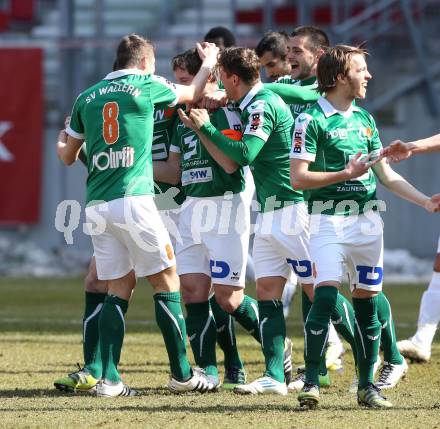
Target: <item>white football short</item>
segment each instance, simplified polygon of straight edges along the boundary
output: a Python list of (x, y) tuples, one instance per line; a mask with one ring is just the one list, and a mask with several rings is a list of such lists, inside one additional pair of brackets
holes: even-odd
[(369, 211), (368, 213), (356, 216), (311, 215), (310, 230), (311, 228), (310, 249), (311, 254), (316, 270), (315, 284), (329, 281), (342, 282), (345, 273), (347, 273), (351, 290), (357, 288), (372, 291), (381, 291), (383, 274), (383, 225), (382, 220), (378, 212)]
[(275, 276), (281, 276), (288, 279), (292, 271), (296, 274), (299, 282), (303, 284), (309, 284), (314, 283), (313, 272), (309, 249), (309, 217), (305, 203), (301, 202), (270, 212), (260, 213), (257, 219), (256, 230), (253, 247), (253, 257), (255, 268), (256, 278)]
[(138, 277), (142, 277), (158, 273), (171, 266), (175, 265), (175, 258), (169, 235), (158, 213), (153, 197), (148, 195), (141, 196), (130, 196), (91, 206), (86, 208), (86, 217), (88, 229), (92, 239), (96, 261), (98, 280), (111, 280), (121, 278), (133, 269)]
[(178, 275), (193, 273), (202, 273), (211, 277), (214, 284), (219, 284), (244, 287), (249, 235), (249, 207), (243, 203), (243, 194), (229, 194), (228, 200), (224, 196), (200, 198), (187, 197), (182, 207), (179, 219), (179, 230), (181, 241), (177, 240), (176, 249), (177, 269)]
[(166, 210), (157, 210), (163, 223), (169, 234), (172, 246), (175, 250), (177, 241), (180, 240), (179, 225), (179, 219), (181, 208), (179, 207), (178, 209)]

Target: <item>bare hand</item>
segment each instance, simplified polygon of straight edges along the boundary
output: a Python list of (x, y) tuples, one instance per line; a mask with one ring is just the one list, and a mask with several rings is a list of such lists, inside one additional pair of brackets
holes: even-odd
[(388, 146), (383, 149), (382, 155), (387, 158), (387, 163), (397, 163), (403, 160), (407, 159), (412, 155), (412, 151), (413, 147), (412, 143), (406, 143), (400, 140), (395, 140)]
[(219, 48), (215, 44), (206, 42), (196, 43), (197, 50), (200, 57), (202, 59), (203, 65), (207, 66), (211, 68), (214, 67), (217, 62), (217, 56), (219, 52)]
[(208, 113), (206, 109), (192, 109), (190, 113), (190, 118), (194, 123), (197, 129), (199, 129), (205, 124), (210, 122), (210, 119)]
[(428, 200), (426, 202), (424, 206), (427, 211), (431, 213), (440, 212), (440, 194), (435, 194)]
[(200, 107), (205, 108), (209, 111), (215, 110), (226, 105), (227, 101), (227, 97), (225, 91), (218, 89), (218, 85), (207, 84), (204, 91), (202, 100), (198, 103)]
[(351, 158), (346, 167), (345, 170), (349, 179), (353, 179), (361, 176), (366, 173), (369, 169), (377, 163), (383, 158), (381, 155), (371, 161), (372, 153), (365, 155), (360, 152)]
[(195, 130), (197, 129), (195, 124), (187, 115), (183, 110), (179, 108), (177, 111), (180, 119), (185, 126), (186, 127)]

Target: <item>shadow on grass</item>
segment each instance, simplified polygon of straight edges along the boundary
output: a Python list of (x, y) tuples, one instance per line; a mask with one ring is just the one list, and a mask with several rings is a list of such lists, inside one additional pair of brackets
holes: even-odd
[[(102, 399), (94, 398), (89, 394), (92, 405), (85, 406), (75, 403), (71, 406), (38, 406), (38, 412), (55, 412), (76, 411), (77, 413), (103, 411), (107, 413), (116, 412), (135, 412), (160, 413), (172, 411), (174, 413), (222, 414), (227, 415), (245, 412), (268, 412), (268, 403), (254, 404), (243, 403), (234, 405), (228, 404), (215, 404), (207, 405), (198, 401), (191, 405), (177, 403), (157, 405), (122, 405), (121, 402), (128, 402), (132, 404), (150, 393), (157, 396), (166, 391), (164, 388), (141, 389), (141, 396), (134, 398), (114, 398), (111, 402), (108, 398)], [(356, 406), (321, 406), (316, 410), (310, 411), (312, 416), (323, 412), (345, 412), (350, 413), (357, 411), (380, 413), (385, 413), (407, 411), (432, 411), (440, 409), (438, 403), (431, 406), (401, 407), (396, 407), (390, 410), (375, 410), (363, 409)], [(78, 397), (78, 395), (61, 394), (60, 392), (35, 389), (30, 390), (0, 391), (0, 398), (15, 398), (19, 397), (26, 398), (35, 397), (33, 398)], [(301, 409), (295, 403), (290, 404), (276, 404), (270, 403), (270, 413), (276, 412), (287, 413), (310, 413)], [(21, 407), (17, 403), (14, 408), (0, 407), (0, 412), (30, 412), (35, 411), (35, 407)], [(202, 397), (198, 394), (186, 394), (182, 399), (193, 397)], [(84, 393), (81, 397), (88, 397)], [(169, 393), (164, 396), (174, 395)], [(222, 401), (221, 396), (218, 401)]]

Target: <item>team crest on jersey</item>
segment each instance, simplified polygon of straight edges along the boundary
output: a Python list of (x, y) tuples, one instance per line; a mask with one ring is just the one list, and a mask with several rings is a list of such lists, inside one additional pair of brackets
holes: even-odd
[(360, 139), (363, 140), (365, 140), (371, 138), (373, 134), (373, 130), (369, 127), (361, 127), (358, 134)]

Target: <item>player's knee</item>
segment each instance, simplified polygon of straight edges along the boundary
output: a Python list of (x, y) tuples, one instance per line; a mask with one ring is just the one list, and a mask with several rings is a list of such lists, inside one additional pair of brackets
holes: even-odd
[(185, 304), (198, 303), (207, 301), (209, 297), (209, 295), (206, 291), (200, 290), (196, 288), (190, 287), (192, 288), (186, 288), (182, 287), (181, 290), (182, 299)]
[(233, 295), (229, 296), (220, 295), (220, 296), (216, 295), (216, 300), (220, 307), (226, 312), (230, 314), (231, 314), (239, 307), (240, 303)]

